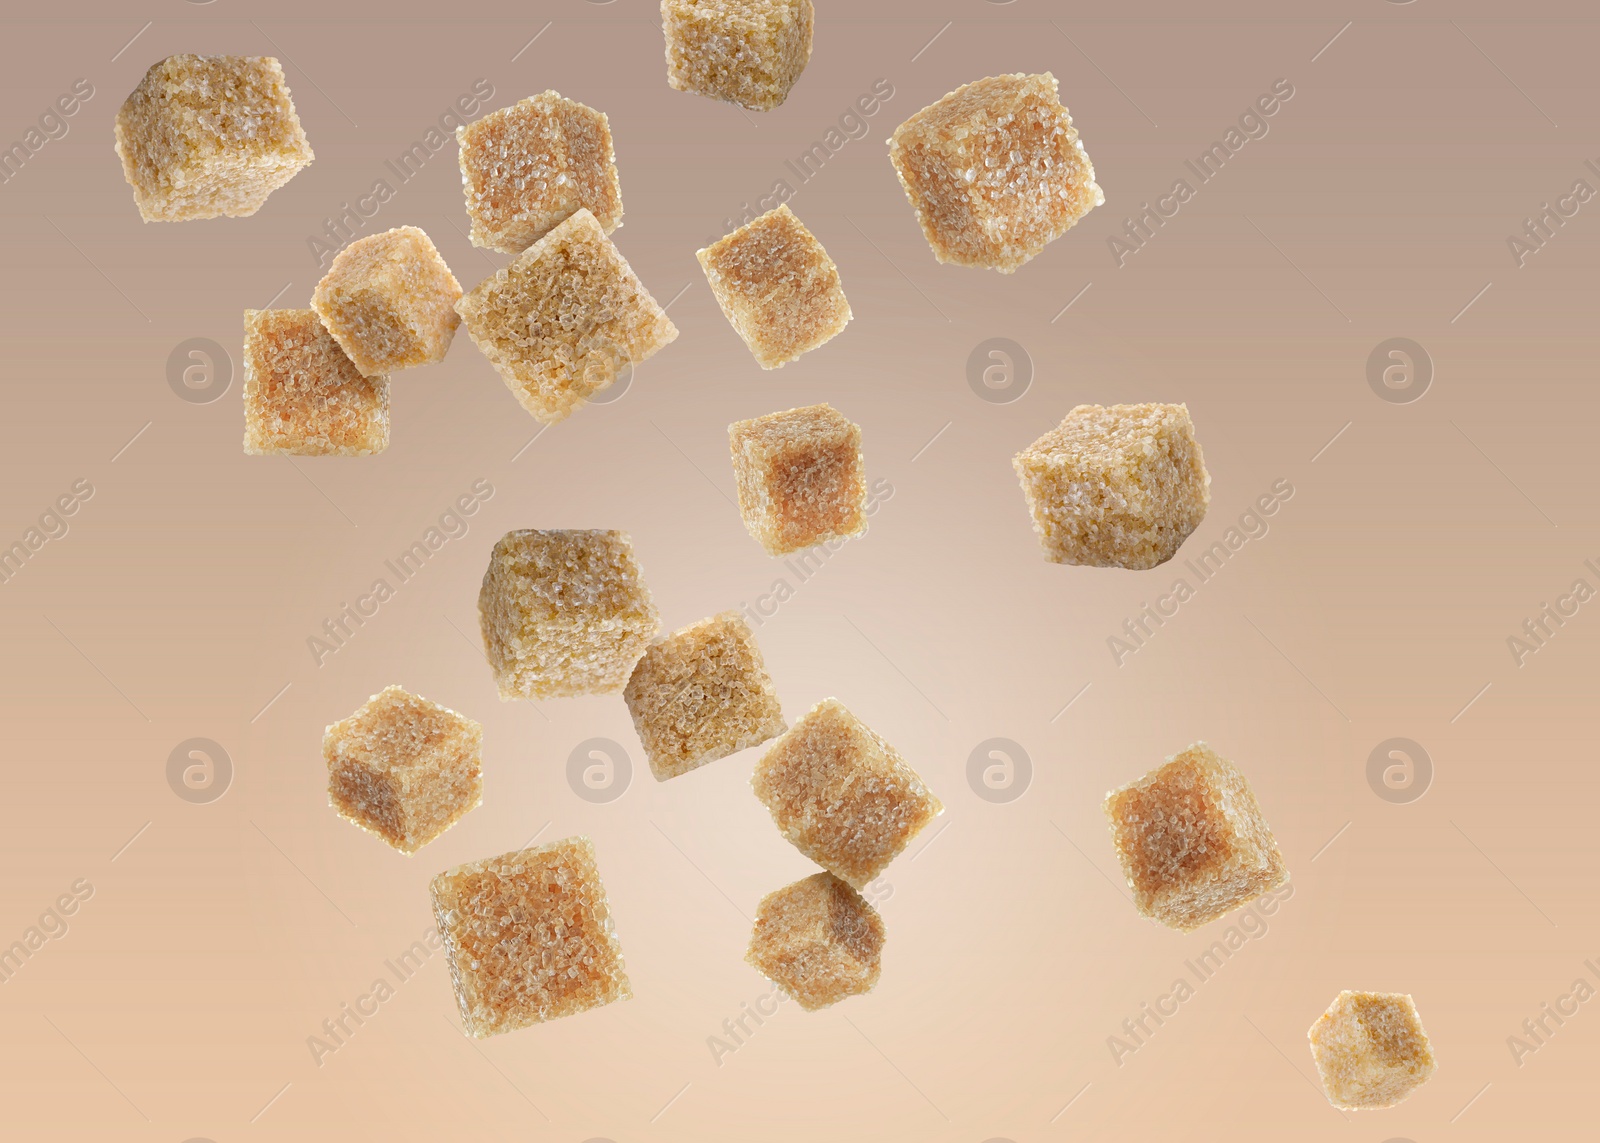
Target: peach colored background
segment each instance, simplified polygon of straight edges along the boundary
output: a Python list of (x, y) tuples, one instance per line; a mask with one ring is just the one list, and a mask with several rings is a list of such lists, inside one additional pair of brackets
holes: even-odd
[[(9, 544), (79, 479), (95, 494), (0, 593), (5, 827), (0, 834), (0, 944), (10, 944), (80, 878), (94, 894), (0, 990), (0, 1092), (6, 1136), (42, 1140), (938, 1140), (1488, 1140), (1580, 1137), (1591, 1128), (1600, 1003), (1587, 1003), (1519, 1066), (1506, 1042), (1597, 957), (1594, 714), (1600, 603), (1590, 603), (1519, 668), (1505, 642), (1600, 556), (1593, 463), (1600, 202), (1589, 203), (1520, 269), (1505, 240), (1579, 178), (1600, 190), (1595, 20), (1577, 3), (1439, 3), (1144, 5), (1137, 15), (1035, 1), (820, 4), (814, 60), (785, 107), (762, 116), (667, 89), (657, 17), (649, 4), (247, 5), (162, 2), (94, 17), (7, 17), (0, 141), (15, 139), (81, 77), (94, 96), (0, 191), (6, 415), (0, 421), (0, 539)], [(863, 424), (870, 474), (893, 484), (865, 539), (840, 551), (757, 631), (790, 718), (835, 694), (903, 750), (950, 807), (878, 887), (890, 938), (877, 991), (815, 1015), (784, 1007), (719, 1062), (707, 1041), (770, 988), (741, 958), (759, 896), (811, 871), (748, 792), (749, 753), (660, 786), (649, 777), (620, 698), (501, 705), (476, 648), (476, 586), (493, 540), (522, 525), (627, 528), (669, 628), (762, 597), (786, 571), (747, 537), (730, 502), (727, 422), (822, 399)], [(610, 113), (628, 214), (616, 242), (683, 332), (622, 395), (540, 435), (464, 335), (443, 365), (396, 377), (389, 452), (357, 461), (243, 457), (239, 374), (214, 404), (181, 401), (166, 382), (167, 357), (184, 338), (212, 338), (237, 359), (243, 308), (303, 304), (320, 273), (306, 241), (481, 78), (494, 108), (550, 86)], [(477, 1044), (462, 1038), (438, 954), (319, 1066), (306, 1043), (431, 927), (425, 883), (447, 865), (518, 847), (538, 832), (593, 835), (637, 996), (630, 1002)], [(1145, 647), (1117, 666), (1105, 640), (1182, 574), (1181, 561), (1144, 574), (1053, 566), (1040, 559), (1008, 459), (1077, 402), (1187, 401), (1214, 477), (1212, 513), (1182, 556), (1212, 543), (1280, 478), (1295, 496)], [(1108, 203), (1013, 277), (934, 263), (886, 160), (883, 142), (902, 118), (963, 82), (1000, 71), (1053, 69), (1100, 175)], [(1227, 926), (1182, 936), (1142, 921), (1121, 889), (1099, 799), (1199, 737), (1251, 776), (1293, 873), (1294, 896), (1137, 1051), (1115, 1063), (1106, 1043)], [(318, 159), (251, 219), (141, 225), (110, 146), (114, 111), (151, 62), (178, 51), (278, 54)], [(777, 373), (761, 373), (717, 311), (692, 252), (775, 183), (880, 78), (895, 94), (789, 203), (838, 261), (856, 320), (834, 343)], [(326, 808), (321, 729), (394, 681), (485, 722), (485, 804), (414, 859), (394, 854)], [(1413, 992), (1440, 1059), (1437, 1076), (1397, 1110), (1342, 1116), (1315, 1089), (1304, 1029), (1344, 987)], [(1269, 125), (1119, 270), (1106, 241), (1280, 77), (1296, 90)], [(480, 478), (496, 490), (469, 526), (320, 668), (305, 641)], [(468, 287), (505, 260), (469, 247), (452, 141), (367, 227), (424, 226)], [(1422, 343), (1437, 375), (1416, 403), (1380, 401), (1365, 379), (1368, 353), (1394, 335)], [(1436, 771), (1424, 798), (1396, 805), (1368, 788), (1367, 755), (1394, 735), (1422, 743)], [(608, 804), (580, 799), (565, 778), (568, 753), (591, 736), (618, 741), (633, 759), (632, 785)], [(223, 798), (193, 805), (168, 788), (168, 752), (197, 735), (222, 744), (235, 771)], [(1019, 400), (989, 404), (967, 385), (967, 355), (993, 336), (1024, 346), (1035, 376)], [(986, 802), (967, 783), (968, 754), (991, 736), (1023, 745), (1034, 777), (1016, 801)]]

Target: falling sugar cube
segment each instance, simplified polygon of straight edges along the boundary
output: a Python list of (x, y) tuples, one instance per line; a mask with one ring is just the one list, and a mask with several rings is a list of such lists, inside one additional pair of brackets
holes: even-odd
[(860, 428), (825, 403), (738, 421), (728, 427), (740, 514), (748, 531), (771, 555), (779, 556), (824, 542), (863, 534), (867, 529), (866, 490)]
[(254, 455), (367, 455), (385, 450), (389, 442), (389, 389), (385, 376), (364, 377), (322, 324), (314, 310), (309, 309), (244, 311), (244, 452)]
[(1341, 992), (1326, 1012), (1315, 1021), (1308, 1033), (1312, 1054), (1324, 1090), (1333, 1106), (1348, 1110), (1388, 1108), (1404, 1100), (1412, 1091), (1430, 1078), (1436, 1066), (1430, 1043), (1421, 1023), (1412, 997), (1406, 994), (1345, 991)]
[(879, 980), (885, 931), (880, 915), (852, 887), (829, 872), (821, 872), (765, 896), (759, 904), (746, 960), (810, 1012), (849, 997), (870, 991)]
[(460, 319), (454, 307), (463, 292), (425, 231), (407, 226), (357, 239), (339, 253), (315, 289), (312, 305), (328, 330), (364, 375), (377, 375), (441, 361), (446, 354)]
[(808, 63), (812, 51), (814, 12), (812, 0), (662, 0), (660, 12), (665, 35), (668, 84), (675, 90), (695, 93), (755, 110), (772, 110), (783, 103)]

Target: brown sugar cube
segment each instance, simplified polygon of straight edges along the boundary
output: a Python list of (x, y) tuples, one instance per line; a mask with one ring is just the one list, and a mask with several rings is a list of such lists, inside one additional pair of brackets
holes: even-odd
[(859, 889), (875, 879), (921, 829), (942, 812), (944, 807), (897, 751), (833, 698), (822, 700), (775, 742), (757, 765), (751, 779), (756, 796), (768, 807), (780, 832), (807, 857)]
[(454, 308), (463, 291), (426, 233), (416, 227), (404, 226), (355, 240), (336, 256), (314, 292), (312, 304), (322, 321), (362, 374), (372, 376), (443, 360), (460, 319)]
[(786, 729), (780, 704), (751, 629), (736, 611), (728, 611), (694, 623), (654, 642), (637, 663), (623, 693), (655, 778), (661, 782), (775, 737)]
[(249, 216), (256, 212), (271, 194), (311, 162), (314, 156), (299, 121), (278, 59), (266, 57), (178, 54), (154, 64), (119, 109), (115, 122), (115, 147), (142, 218), (148, 222)]
[(854, 995), (869, 992), (879, 980), (881, 951), (885, 941), (885, 927), (878, 913), (852, 887), (829, 872), (820, 872), (765, 896), (760, 902), (746, 960), (808, 1011), (817, 1010)]
[(1057, 426), (1012, 459), (1047, 560), (1060, 563), (1148, 570), (1169, 560), (1204, 518), (1210, 501), (1210, 477), (1185, 404), (1145, 404), (1105, 406), (1079, 405)]
[(1312, 1054), (1326, 1095), (1335, 1107), (1352, 1110), (1388, 1108), (1404, 1100), (1412, 1091), (1430, 1078), (1436, 1066), (1428, 1037), (1424, 1031), (1411, 995), (1345, 991), (1341, 992), (1326, 1012), (1315, 1021), (1308, 1033)]
[(254, 455), (367, 455), (385, 450), (389, 441), (389, 391), (386, 377), (363, 377), (311, 309), (244, 311), (244, 452)]
[(609, 123), (605, 114), (549, 89), (456, 129), (466, 207), (471, 220), (471, 243), (510, 254), (520, 253), (581, 207), (590, 210), (608, 236), (620, 225), (623, 209)]
[(1138, 911), (1182, 932), (1193, 930), (1286, 883), (1289, 874), (1245, 775), (1203, 743), (1196, 743), (1137, 781), (1107, 795), (1104, 803), (1118, 856)]
[(632, 993), (590, 839), (582, 836), (457, 866), (435, 877), (430, 884), (432, 903), (464, 1029), (478, 1039), (631, 998)]
[(860, 428), (825, 403), (735, 422), (728, 427), (741, 516), (749, 533), (772, 555), (779, 556), (829, 540), (864, 534), (867, 528), (865, 480)]
[(782, 104), (809, 61), (813, 42), (814, 9), (812, 0), (661, 0), (661, 15), (664, 28), (669, 85), (675, 90), (695, 93), (755, 110), (770, 110)]
[(514, 530), (503, 536), (493, 549), (479, 595), (480, 627), (486, 651), (502, 700), (621, 692), (659, 625), (657, 609), (635, 563), (630, 538), (623, 532), (595, 530)]
[(853, 315), (841, 287), (837, 268), (815, 237), (784, 204), (779, 206), (696, 253), (722, 311), (763, 369), (774, 370), (832, 339), (849, 323)]
[(896, 129), (890, 141), (890, 159), (938, 262), (990, 268), (1011, 274), (1105, 199), (1067, 110), (1059, 101), (1056, 78), (1048, 72), (986, 78), (963, 86), (913, 115)]
[(678, 331), (586, 208), (580, 208), (500, 271), (480, 284), (455, 303), (470, 335), (526, 410), (545, 425), (558, 422), (677, 337)]
[(326, 728), (322, 751), (328, 768), (330, 805), (341, 816), (409, 855), (437, 837), (481, 803), (481, 724), (392, 684), (370, 699), (352, 715)]

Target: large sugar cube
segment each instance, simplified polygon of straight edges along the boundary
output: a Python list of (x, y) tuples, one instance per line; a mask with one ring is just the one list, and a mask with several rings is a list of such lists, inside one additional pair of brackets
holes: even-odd
[(475, 1039), (500, 1034), (632, 997), (605, 891), (589, 837), (571, 837), (559, 842), (460, 865), (436, 876), (429, 884), (436, 924), (442, 940), (463, 1026)]
[(890, 141), (890, 159), (937, 261), (1013, 272), (1105, 199), (1067, 110), (1060, 102), (1052, 73), (992, 76), (963, 86), (910, 117), (896, 129)]
[(324, 455), (366, 455), (384, 450), (389, 443), (389, 389), (385, 376), (364, 377), (324, 327), (314, 310), (245, 310), (244, 373), (243, 398), (245, 411), (244, 451), (249, 454)]
[(849, 322), (853, 315), (841, 287), (837, 268), (815, 237), (784, 204), (756, 218), (696, 254), (723, 313), (763, 369), (776, 369), (834, 338)]
[(1138, 911), (1179, 931), (1191, 931), (1286, 883), (1289, 875), (1272, 833), (1244, 774), (1202, 742), (1194, 744), (1136, 782), (1107, 794), (1104, 805), (1118, 856)]
[(1400, 1102), (1432, 1075), (1437, 1065), (1411, 995), (1346, 991), (1341, 992), (1326, 1012), (1315, 1021), (1308, 1033), (1312, 1054), (1325, 1092), (1334, 1106), (1348, 1110), (1387, 1108)]
[(623, 532), (599, 530), (514, 530), (495, 543), (479, 595), (480, 626), (486, 652), (502, 700), (621, 692), (659, 625), (657, 609), (637, 567), (629, 537)]
[(677, 330), (587, 209), (579, 209), (493, 276), (485, 280), (455, 303), (469, 334), (525, 409), (544, 424), (555, 424), (677, 337)]
[(880, 916), (852, 887), (829, 872), (821, 872), (765, 896), (759, 904), (746, 960), (808, 1011), (823, 1008), (845, 998), (870, 991), (879, 980), (885, 929)]
[(314, 156), (298, 119), (279, 61), (269, 57), (178, 54), (154, 64), (119, 109), (115, 122), (115, 147), (144, 221), (176, 221), (253, 215), (274, 191), (311, 162)]
[(549, 90), (456, 128), (460, 164), (473, 244), (512, 254), (520, 253), (581, 207), (590, 210), (608, 236), (620, 224), (623, 209), (609, 123), (606, 114)]
[(1107, 406), (1079, 405), (1058, 425), (1012, 459), (1045, 555), (1052, 562), (1146, 570), (1168, 561), (1204, 518), (1210, 501), (1210, 477), (1185, 404), (1144, 404)]
[(825, 403), (735, 422), (728, 427), (740, 512), (748, 532), (772, 555), (778, 556), (830, 540), (863, 534), (867, 529), (866, 491), (860, 427)]
[(694, 623), (652, 643), (635, 667), (623, 693), (656, 780), (665, 780), (770, 739), (786, 730), (781, 707), (752, 631), (737, 611), (728, 611)]
[(312, 305), (331, 334), (364, 375), (377, 375), (443, 360), (460, 319), (454, 308), (463, 291), (427, 234), (416, 227), (405, 226), (357, 239), (339, 253), (314, 291)]
[(665, 36), (669, 85), (675, 90), (691, 92), (756, 110), (770, 110), (782, 104), (808, 63), (812, 48), (814, 16), (813, 0), (661, 0), (661, 14)]
[(898, 752), (834, 698), (822, 700), (775, 742), (757, 765), (750, 781), (757, 796), (767, 807), (781, 833), (807, 857), (859, 889), (877, 877), (919, 831), (944, 810), (942, 804)]
[(376, 835), (401, 852), (411, 854), (440, 835), (481, 802), (481, 724), (447, 708), (391, 685), (370, 699), (352, 715), (326, 728), (322, 753), (329, 772), (329, 804), (345, 819)]

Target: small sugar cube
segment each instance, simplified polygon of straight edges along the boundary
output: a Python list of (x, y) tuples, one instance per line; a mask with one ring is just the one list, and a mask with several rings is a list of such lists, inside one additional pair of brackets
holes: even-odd
[(581, 207), (590, 211), (608, 236), (619, 225), (624, 211), (607, 115), (549, 89), (456, 129), (466, 206), (471, 222), (470, 240), (474, 245), (518, 255)]
[(1185, 404), (1142, 404), (1109, 406), (1081, 405), (1013, 459), (1045, 557), (1059, 563), (1133, 569), (1151, 569), (1169, 560), (1204, 518), (1210, 501), (1210, 477)]
[(426, 233), (416, 227), (404, 226), (355, 240), (335, 257), (315, 290), (312, 305), (329, 331), (363, 375), (379, 375), (443, 360), (460, 319), (454, 307), (463, 291)]
[(746, 960), (810, 1012), (849, 997), (870, 991), (879, 979), (886, 930), (879, 914), (855, 889), (829, 872), (820, 872), (765, 896), (759, 904)]
[(748, 531), (772, 556), (782, 555), (826, 541), (864, 534), (867, 528), (866, 490), (860, 428), (825, 402), (736, 422), (728, 427), (741, 516)]
[(1436, 1066), (1428, 1037), (1422, 1027), (1412, 996), (1406, 994), (1345, 991), (1341, 992), (1326, 1012), (1315, 1021), (1308, 1033), (1312, 1054), (1325, 1092), (1333, 1106), (1347, 1110), (1380, 1109), (1396, 1105), (1432, 1076)]
[(367, 455), (385, 450), (389, 441), (389, 389), (385, 376), (364, 377), (324, 327), (313, 309), (245, 310), (244, 373), (245, 453), (256, 455)]
[(463, 1026), (470, 1036), (483, 1038), (631, 998), (631, 988), (590, 839), (582, 836), (457, 866), (433, 878), (430, 889), (437, 930), (442, 939)]
[(860, 890), (879, 875), (919, 831), (943, 811), (943, 806), (899, 753), (834, 698), (822, 700), (775, 742), (757, 765), (750, 781), (757, 796), (767, 807), (781, 833), (807, 857)]
[(514, 530), (503, 536), (493, 549), (479, 595), (480, 627), (486, 651), (502, 700), (621, 692), (659, 626), (657, 609), (637, 567), (629, 537), (623, 532), (598, 530)]
[(668, 83), (674, 90), (691, 92), (754, 110), (770, 110), (782, 104), (808, 63), (812, 48), (814, 16), (813, 0), (661, 0), (661, 15), (665, 34)]
[(493, 276), (485, 280), (455, 303), (470, 335), (526, 410), (544, 424), (556, 424), (677, 337), (678, 331), (586, 208), (580, 208)]
[(311, 162), (314, 157), (298, 118), (279, 61), (269, 57), (178, 54), (154, 64), (119, 109), (115, 122), (115, 147), (144, 221), (176, 221), (253, 215), (271, 194)]
[(623, 693), (655, 778), (661, 782), (775, 737), (786, 729), (780, 704), (751, 629), (738, 612), (728, 611), (694, 623), (652, 643), (635, 667)]
[(1182, 932), (1193, 930), (1286, 883), (1289, 875), (1271, 831), (1244, 775), (1230, 762), (1216, 755), (1205, 743), (1196, 743), (1137, 781), (1108, 794), (1104, 804), (1117, 854), (1138, 911)]
[(454, 711), (392, 685), (372, 697), (352, 715), (326, 728), (322, 750), (328, 770), (330, 805), (343, 817), (408, 855), (434, 839), (481, 803), (481, 724)]
[(1067, 110), (1060, 102), (1054, 75), (1047, 73), (993, 76), (965, 85), (911, 116), (896, 129), (890, 141), (890, 159), (938, 262), (990, 268), (1011, 274), (1105, 199)]
[(785, 204), (756, 218), (696, 254), (723, 313), (763, 369), (776, 369), (840, 334), (853, 316), (841, 287), (837, 268), (822, 246)]

